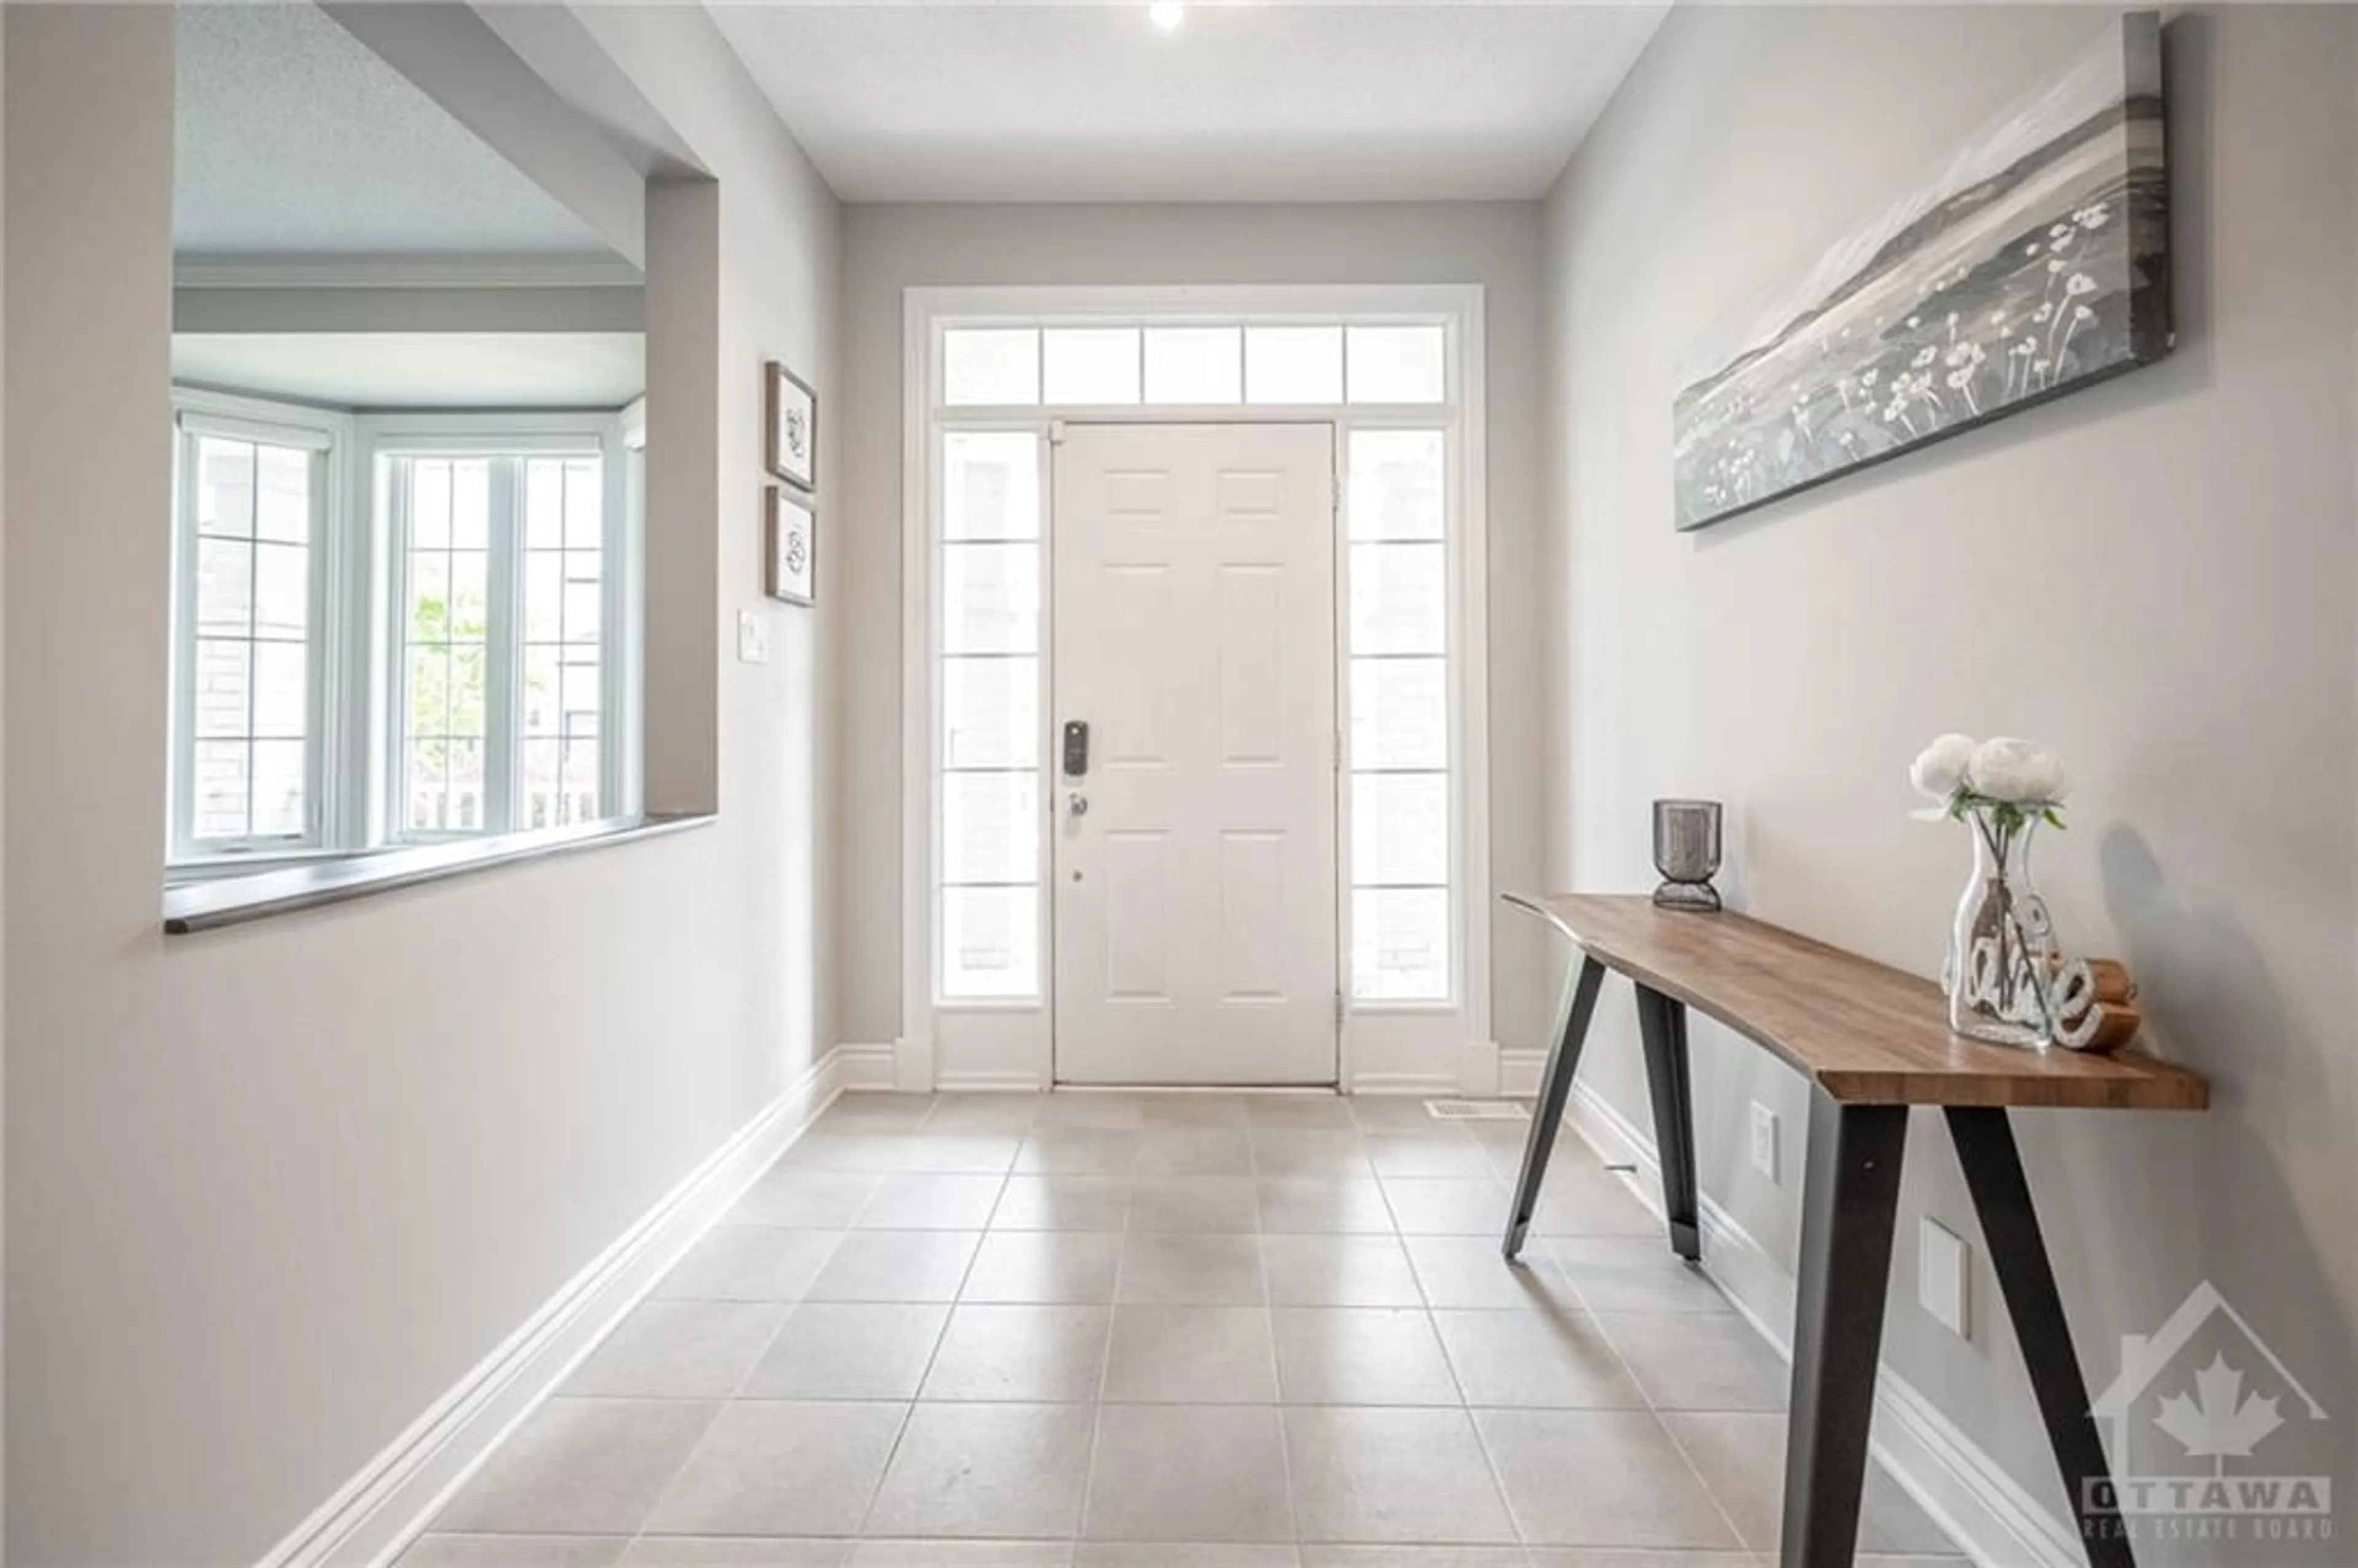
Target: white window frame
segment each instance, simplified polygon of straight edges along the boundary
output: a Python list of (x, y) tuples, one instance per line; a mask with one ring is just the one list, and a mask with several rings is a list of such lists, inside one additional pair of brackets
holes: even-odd
[[(331, 696), (341, 675), (348, 635), (340, 585), (352, 568), (348, 465), (352, 422), (337, 411), (177, 384), (172, 390), (174, 419), (173, 617), (167, 860), (172, 869), (224, 869), (332, 853), (348, 788), (335, 760), (350, 721)], [(197, 622), (198, 476), (189, 458), (195, 440), (207, 436), (311, 449), (320, 455), (315, 486), (306, 643), (306, 823), (302, 834), (198, 840), (194, 835), (195, 673), (192, 660)]]
[[(522, 589), (515, 573), (517, 521), (495, 488), (490, 522), (488, 590), (494, 603), (486, 662), (484, 825), (478, 829), (415, 830), (402, 819), (407, 733), (402, 666), (407, 514), (394, 492), (394, 459), (427, 457), (597, 455), (600, 460), (601, 514), (600, 792), (608, 820), (624, 816), (639, 789), (632, 665), (635, 665), (639, 546), (630, 503), (628, 409), (618, 414), (520, 412), (477, 414), (390, 414), (362, 416), (354, 422), (377, 527), (373, 651), (376, 672), (370, 701), (378, 745), (367, 769), (371, 843), (402, 845), (462, 840), (531, 830), (515, 823), (514, 757), (519, 741), (511, 709), (515, 635)], [(644, 439), (643, 409), (637, 419), (640, 447)]]
[[(904, 292), (903, 586), (903, 1030), (896, 1046), (895, 1085), (904, 1088), (1042, 1087), (1054, 1080), (1054, 834), (1040, 833), (1039, 995), (1024, 1000), (943, 998), (939, 990), (941, 652), (938, 644), (942, 438), (952, 430), (1032, 430), (1041, 435), (1042, 559), (1042, 812), (1052, 805), (1054, 615), (1053, 430), (1061, 422), (1166, 424), (1271, 421), (1330, 423), (1336, 432), (1337, 589), (1335, 659), (1341, 754), (1336, 774), (1338, 1069), (1344, 1088), (1495, 1092), (1497, 1050), (1490, 1041), (1490, 901), (1484, 292), (1479, 285), (1233, 287), (913, 287)], [(1445, 429), (1449, 614), (1452, 984), (1446, 1001), (1348, 1001), (1352, 950), (1347, 564), (1348, 438), (1354, 427)], [(1436, 405), (1267, 405), (948, 406), (943, 400), (943, 333), (950, 328), (1334, 324), (1441, 324), (1447, 335), (1445, 402)]]

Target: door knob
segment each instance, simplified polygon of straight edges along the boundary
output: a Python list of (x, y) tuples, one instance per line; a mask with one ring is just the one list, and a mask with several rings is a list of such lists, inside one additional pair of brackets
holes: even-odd
[(1086, 795), (1076, 790), (1068, 794), (1068, 808), (1073, 816), (1077, 817), (1086, 816), (1088, 810), (1089, 804)]

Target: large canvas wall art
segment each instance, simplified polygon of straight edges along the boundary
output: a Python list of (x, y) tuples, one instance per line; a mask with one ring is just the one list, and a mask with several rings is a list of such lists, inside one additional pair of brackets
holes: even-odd
[(1968, 139), (1950, 161), (1883, 216), (1833, 246), (1803, 279), (1729, 321), (1697, 348), (1674, 404), (1675, 511), (1681, 529), (1712, 523), (2158, 358), (2169, 349), (2167, 185), (2159, 28), (2156, 13), (2119, 16), (2052, 81)]

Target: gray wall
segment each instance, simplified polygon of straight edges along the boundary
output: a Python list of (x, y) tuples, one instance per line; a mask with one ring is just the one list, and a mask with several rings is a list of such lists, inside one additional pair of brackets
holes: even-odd
[[(844, 445), (837, 525), (829, 531), (847, 617), (839, 764), (842, 854), (859, 871), (840, 881), (844, 1040), (885, 1044), (900, 1034), (903, 292), (909, 286), (1477, 283), (1486, 286), (1491, 733), (1492, 864), (1498, 887), (1531, 886), (1539, 868), (1540, 755), (1530, 712), (1538, 680), (1535, 633), (1540, 461), (1539, 211), (1530, 202), (1309, 206), (875, 205), (846, 209), (843, 388), (835, 424)], [(1499, 922), (1493, 932), (1494, 1037), (1508, 1046), (1536, 1046), (1545, 1037), (1544, 948), (1531, 932)]]
[[(2213, 1076), (2217, 1104), (2207, 1117), (2030, 1114), (2017, 1119), (2082, 1356), (2099, 1383), (2118, 1368), (2118, 1336), (2153, 1330), (2201, 1278), (2216, 1282), (2341, 1422), (2322, 1442), (2347, 1456), (2358, 1276), (2353, 1044), (2353, 331), (2358, 330), (2358, 13), (2241, 6), (2179, 16), (2168, 30), (2180, 346), (2166, 362), (1701, 534), (1672, 533), (1668, 416), (1680, 352), (1722, 312), (1805, 265), (2039, 76), (2098, 19), (2082, 9), (1683, 8), (1674, 12), (1548, 201), (1547, 856), (1552, 882), (1601, 891), (1648, 887), (1646, 803), (1662, 794), (1717, 795), (1732, 814), (1730, 888), (1739, 907), (1931, 977), (1968, 860), (1961, 829), (1910, 821), (1906, 764), (1935, 730), (2028, 734), (2060, 744), (2076, 779), (2070, 829), (2039, 846), (2038, 872), (2071, 947), (2125, 957), (2144, 985), (2156, 1045)], [(1890, 1362), (2059, 1514), (2064, 1511), (1991, 1280), (1976, 1254), (1974, 1342), (1959, 1342), (1913, 1304), (1916, 1215), (1978, 1238), (1939, 1122), (1916, 1121), (1886, 1348)], [(1797, 1153), (1807, 1100), (1792, 1076), (1714, 1027), (1697, 1025), (1698, 1129), (1704, 1187), (1790, 1267), (1799, 1173), (1771, 1186), (1746, 1167), (1747, 1102), (1775, 1107)], [(1649, 1127), (1625, 991), (1613, 991), (1590, 1072), (1636, 1125)]]
[(708, 508), (665, 526), (706, 531), (717, 568), (665, 614), (702, 618), (717, 723), (719, 825), (655, 842), (535, 863), (199, 937), (161, 935), (170, 451), (167, 373), (171, 308), (172, 18), (163, 7), (7, 7), (5, 181), (6, 690), (6, 1299), (12, 1563), (253, 1563), (803, 1072), (834, 1033), (819, 929), (829, 613), (772, 613), (772, 664), (720, 663), (738, 608), (758, 608), (759, 361), (787, 355), (825, 392), (835, 381), (836, 204), (697, 10), (610, 15), (629, 59), (719, 179), (717, 422), (671, 438), (708, 467)]

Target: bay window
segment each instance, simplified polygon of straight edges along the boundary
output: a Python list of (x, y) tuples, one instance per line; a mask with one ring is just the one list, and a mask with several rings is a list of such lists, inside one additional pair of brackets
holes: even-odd
[(397, 844), (577, 826), (623, 815), (634, 787), (626, 722), (632, 503), (622, 421), (612, 416), (538, 414), (352, 416), (187, 391), (178, 395), (170, 861), (187, 873), (241, 860), (360, 852)]

